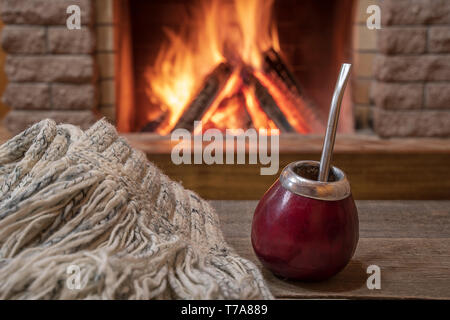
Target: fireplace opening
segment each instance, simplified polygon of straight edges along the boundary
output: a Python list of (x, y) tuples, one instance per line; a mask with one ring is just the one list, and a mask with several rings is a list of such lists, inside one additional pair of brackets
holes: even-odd
[[(161, 134), (168, 134), (175, 129), (182, 128), (198, 133), (193, 121), (201, 120), (203, 131), (213, 127), (221, 130), (239, 128), (278, 129), (282, 132), (293, 132), (304, 134), (324, 132), (330, 102), (340, 64), (351, 61), (351, 40), (353, 20), (353, 0), (298, 1), (286, 0), (191, 0), (187, 1), (171, 0), (162, 2), (133, 0), (129, 1), (116, 1), (116, 20), (119, 26), (116, 36), (116, 67), (120, 76), (115, 78), (117, 99), (116, 122), (119, 130), (123, 132), (153, 132)], [(353, 118), (349, 92), (343, 101), (339, 132), (349, 132), (353, 131)]]

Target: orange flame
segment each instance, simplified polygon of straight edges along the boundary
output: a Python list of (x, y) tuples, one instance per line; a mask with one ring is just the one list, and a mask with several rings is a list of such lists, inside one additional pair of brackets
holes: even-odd
[[(263, 53), (270, 48), (279, 49), (277, 30), (272, 21), (273, 0), (266, 1), (254, 0), (234, 0), (232, 4), (215, 0), (204, 0), (195, 12), (193, 22), (186, 24), (190, 27), (177, 34), (170, 30), (166, 30), (169, 41), (159, 52), (154, 67), (146, 72), (149, 85), (147, 93), (154, 103), (161, 105), (162, 110), (168, 113), (168, 118), (156, 131), (161, 134), (167, 134), (173, 129), (203, 83), (206, 76), (220, 63), (225, 61), (234, 66), (234, 70), (202, 118), (204, 128), (213, 127), (221, 129), (234, 128), (245, 125), (246, 118), (255, 129), (277, 129), (276, 125), (262, 110), (250, 84), (246, 84), (241, 77), (241, 71), (244, 65), (249, 68), (259, 80), (268, 80), (257, 76), (256, 72), (262, 75)], [(287, 114), (292, 106), (287, 103), (285, 108), (280, 108), (283, 113)], [(294, 127), (303, 132), (298, 119), (294, 119)], [(284, 103), (281, 97), (277, 97), (277, 104)], [(278, 94), (277, 90), (270, 90)]]

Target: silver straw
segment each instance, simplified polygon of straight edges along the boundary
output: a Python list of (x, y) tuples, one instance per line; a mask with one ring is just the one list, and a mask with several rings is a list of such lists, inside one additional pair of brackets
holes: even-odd
[(337, 127), (341, 104), (343, 97), (346, 85), (350, 74), (351, 64), (345, 63), (341, 65), (339, 76), (335, 88), (330, 108), (328, 122), (327, 126), (326, 133), (324, 140), (322, 152), (320, 163), (319, 178), (318, 180), (324, 182), (328, 181), (328, 178), (335, 139)]

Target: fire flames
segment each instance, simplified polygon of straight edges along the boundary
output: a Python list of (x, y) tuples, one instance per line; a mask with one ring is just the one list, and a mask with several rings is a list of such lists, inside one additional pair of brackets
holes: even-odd
[[(155, 131), (161, 134), (168, 134), (174, 129), (178, 121), (195, 97), (208, 74), (224, 61), (234, 69), (202, 117), (203, 129), (214, 127), (223, 130), (227, 129), (253, 127), (257, 129), (274, 129), (278, 128), (262, 109), (260, 103), (255, 95), (255, 87), (243, 78), (243, 70), (250, 73), (262, 83), (269, 92), (290, 124), (297, 132), (304, 133), (308, 130), (297, 107), (291, 101), (287, 101), (276, 84), (263, 71), (263, 52), (271, 48), (280, 53), (277, 30), (272, 18), (273, 0), (266, 1), (254, 0), (237, 0), (230, 2), (216, 0), (210, 1), (206, 0), (194, 11), (192, 23), (186, 24), (186, 28), (177, 33), (171, 30), (166, 31), (169, 42), (162, 46), (153, 67), (148, 69), (145, 76), (148, 81), (147, 93), (153, 103), (161, 106), (161, 112), (167, 115)], [(154, 114), (149, 115), (147, 121), (154, 121)]]

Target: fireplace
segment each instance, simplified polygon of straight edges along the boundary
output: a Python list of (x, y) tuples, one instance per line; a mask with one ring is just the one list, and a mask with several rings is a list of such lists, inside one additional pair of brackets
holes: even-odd
[[(147, 131), (167, 134), (175, 128), (185, 128), (192, 131), (194, 120), (202, 120), (203, 128), (234, 129), (239, 128), (278, 129), (282, 132), (295, 132), (303, 134), (323, 132), (335, 80), (341, 63), (351, 60), (351, 37), (353, 13), (353, 1), (294, 1), (223, 0), (205, 1), (196, 0), (186, 1), (171, 0), (162, 2), (144, 1), (121, 1), (116, 11), (119, 27), (117, 38), (121, 46), (117, 56), (121, 77), (116, 79), (119, 92), (133, 86), (134, 95), (131, 103), (128, 93), (117, 101), (117, 127), (123, 132)], [(353, 118), (349, 93), (345, 98), (339, 132), (353, 132)]]
[[(343, 133), (360, 132), (374, 133), (381, 137), (450, 137), (450, 93), (449, 2), (444, 0), (332, 0), (314, 1), (274, 0), (271, 18), (262, 30), (271, 37), (271, 45), (260, 50), (262, 55), (272, 48), (283, 59), (282, 65), (295, 77), (301, 92), (296, 97), (301, 103), (295, 104), (303, 117), (319, 121), (304, 120), (316, 124), (307, 130), (292, 130), (298, 133), (322, 133), (325, 119), (339, 66), (344, 61), (353, 63), (352, 80), (344, 102), (339, 131)], [(169, 40), (163, 30), (169, 28), (177, 34), (195, 29), (195, 1), (95, 0), (3, 0), (1, 10), (1, 18), (5, 26), (2, 31), (2, 46), (7, 55), (4, 69), (9, 82), (1, 97), (10, 110), (3, 123), (12, 132), (17, 132), (40, 119), (51, 117), (58, 121), (69, 122), (86, 127), (104, 115), (123, 132), (158, 132), (159, 125), (165, 121), (165, 105), (147, 89), (154, 78), (147, 71), (153, 68), (161, 48)], [(78, 5), (81, 9), (82, 30), (68, 30), (65, 25), (67, 17), (66, 9), (70, 5)], [(380, 31), (367, 29), (366, 22), (369, 15), (366, 10), (370, 5), (380, 5), (382, 22)], [(248, 105), (245, 98), (247, 89), (241, 89), (220, 105)], [(254, 126), (250, 113), (239, 106), (236, 126)], [(217, 66), (208, 64), (198, 81), (194, 81), (195, 95), (205, 84), (204, 80)], [(285, 104), (279, 102), (274, 110), (280, 110), (284, 117), (290, 119), (290, 113), (284, 114)], [(233, 0), (220, 0), (220, 6), (232, 8)], [(236, 64), (228, 50), (226, 54), (221, 50), (234, 69)], [(272, 1), (254, 1), (259, 4)], [(250, 84), (249, 91), (255, 90)]]
[[(348, 174), (356, 199), (448, 199), (449, 181), (450, 87), (450, 1), (442, 0), (274, 0), (270, 19), (261, 30), (271, 37), (268, 46), (258, 51), (263, 62), (261, 69), (237, 55), (222, 50), (226, 63), (236, 70), (242, 83), (233, 94), (217, 103), (218, 107), (234, 106), (245, 115), (234, 117), (243, 128), (256, 127), (247, 108), (255, 95), (258, 82), (273, 101), (277, 97), (261, 79), (248, 81), (255, 77), (255, 70), (264, 70), (265, 76), (275, 74), (290, 95), (302, 102), (296, 105), (306, 119), (319, 119), (312, 130), (286, 130), (279, 135), (280, 168), (299, 159), (319, 160), (323, 137), (323, 128), (338, 70), (342, 62), (353, 62), (352, 77), (346, 92), (339, 132), (351, 134), (338, 136), (332, 163)], [(119, 128), (125, 138), (142, 151), (169, 176), (210, 199), (258, 199), (273, 182), (274, 176), (259, 176), (259, 170), (249, 165), (175, 165), (171, 158), (172, 144), (170, 130), (158, 132), (165, 119), (165, 107), (149, 90), (148, 70), (154, 68), (160, 50), (169, 42), (163, 28), (171, 28), (176, 34), (193, 30), (190, 21), (195, 19), (194, 1), (94, 0), (1, 0), (1, 17), (3, 23), (1, 44), (6, 57), (2, 67), (8, 81), (1, 98), (7, 109), (0, 105), (2, 120), (0, 127), (0, 142), (42, 119), (49, 118), (87, 128), (99, 118), (104, 117)], [(78, 5), (81, 9), (81, 30), (68, 30), (66, 26), (68, 5)], [(372, 4), (381, 8), (381, 29), (369, 29), (365, 23), (370, 15), (366, 11)], [(194, 96), (204, 87), (207, 77), (222, 67), (217, 64), (209, 65), (195, 84)], [(263, 109), (274, 106), (269, 104), (260, 107), (272, 122), (277, 115)], [(230, 8), (234, 0), (220, 0), (220, 5)], [(284, 103), (276, 103), (275, 113), (283, 112)], [(219, 130), (224, 128), (220, 119), (215, 125)], [(257, 96), (256, 100), (260, 105), (264, 99)], [(190, 121), (180, 127), (193, 126)], [(264, 64), (270, 62), (271, 66), (265, 69)], [(236, 63), (241, 58), (245, 63)]]

